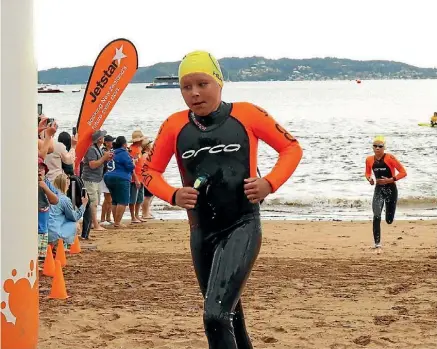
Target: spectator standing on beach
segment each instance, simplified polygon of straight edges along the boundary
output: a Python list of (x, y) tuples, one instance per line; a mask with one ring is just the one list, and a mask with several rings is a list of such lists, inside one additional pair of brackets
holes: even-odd
[[(73, 166), (75, 159), (75, 150), (77, 142), (76, 136), (72, 137), (66, 132), (61, 132), (58, 137), (57, 142), (54, 142), (54, 147), (53, 152), (46, 156), (45, 161), (49, 169), (47, 177), (53, 184), (54, 179), (60, 174), (64, 173), (63, 167), (67, 167), (68, 168)], [(68, 150), (66, 149), (68, 144)]]
[(112, 199), (112, 210), (114, 218), (114, 228), (123, 227), (121, 221), (127, 205), (129, 204), (130, 188), (130, 183), (135, 166), (133, 160), (130, 156), (127, 150), (128, 145), (125, 136), (119, 136), (114, 143), (114, 155), (112, 160), (108, 162), (108, 170), (104, 176), (105, 183), (110, 192)]
[[(112, 210), (112, 200), (111, 195), (103, 179), (100, 183), (100, 192), (103, 193), (104, 199), (102, 206), (101, 217), (100, 224), (103, 225), (112, 224), (111, 218)], [(113, 141), (116, 139), (110, 135), (105, 135), (104, 140), (103, 149), (102, 147), (103, 152), (113, 152)], [(108, 161), (104, 161), (104, 167), (103, 174), (107, 173), (107, 165)]]
[[(83, 165), (82, 178), (90, 199), (91, 215), (93, 228), (96, 230), (105, 230), (105, 228), (99, 225), (97, 218), (97, 207), (99, 200), (99, 185), (103, 178), (104, 163), (112, 158), (112, 153), (108, 151), (104, 152), (101, 149), (105, 136), (107, 132), (103, 130), (97, 130), (92, 135), (92, 144), (87, 151), (83, 160)], [(82, 238), (88, 238), (82, 232)]]
[(39, 122), (38, 125), (38, 157), (43, 159), (54, 150), (53, 141), (53, 137), (57, 130), (57, 125), (55, 121), (48, 123), (48, 118), (43, 115), (38, 117)]
[(129, 207), (131, 215), (131, 223), (140, 223), (144, 221), (139, 216), (139, 212), (142, 204), (144, 200), (144, 188), (141, 182), (141, 171), (142, 173), (141, 163), (140, 159), (142, 154), (142, 143), (145, 138), (144, 134), (139, 130), (135, 130), (132, 134), (131, 145), (129, 148), (129, 153), (133, 160), (135, 165), (135, 169), (132, 175), (132, 179), (130, 185), (130, 196)]
[[(58, 138), (58, 142), (59, 142), (65, 145), (66, 152), (70, 152), (73, 147), (75, 148), (77, 143), (77, 136), (72, 137), (69, 133), (64, 131), (59, 134)], [(75, 153), (75, 149), (74, 151), (73, 162), (69, 164), (69, 161), (65, 162), (66, 161), (62, 160), (62, 168), (63, 172), (69, 176), (71, 176), (75, 174), (74, 169), (75, 160), (76, 156)]]
[[(154, 196), (143, 184), (144, 199), (141, 207), (142, 213), (141, 220), (144, 221), (154, 218), (151, 212), (151, 204)], [(138, 165), (140, 168), (141, 173), (137, 173), (137, 175), (141, 180), (142, 173), (144, 166), (145, 162), (152, 147), (152, 141), (146, 137), (142, 142), (142, 150), (140, 160)]]

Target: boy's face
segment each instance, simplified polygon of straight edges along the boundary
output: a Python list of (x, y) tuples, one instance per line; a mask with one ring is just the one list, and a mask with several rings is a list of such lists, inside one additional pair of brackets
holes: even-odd
[(185, 76), (181, 79), (181, 92), (184, 100), (188, 107), (198, 116), (206, 116), (218, 108), (221, 100), (221, 88), (214, 78), (207, 74), (203, 73), (192, 73)]

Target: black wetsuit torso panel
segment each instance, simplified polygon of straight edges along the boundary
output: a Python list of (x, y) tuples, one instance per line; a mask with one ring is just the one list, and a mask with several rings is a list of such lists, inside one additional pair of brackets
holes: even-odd
[(143, 182), (157, 196), (174, 205), (179, 190), (167, 184), (162, 175), (172, 156), (175, 154), (184, 187), (197, 187), (198, 179), (203, 177), (196, 206), (188, 211), (191, 233), (191, 253), (195, 272), (205, 299), (204, 310), (204, 323), (210, 349), (253, 349), (246, 330), (241, 299), (241, 295), (259, 252), (262, 240), (261, 224), (258, 204), (251, 204), (244, 192), (245, 179), (256, 176), (258, 139), (263, 140), (280, 154), (274, 170), (264, 177), (274, 192), (286, 181), (298, 165), (302, 155), (301, 149), (297, 141), (264, 110), (249, 103), (221, 104), (216, 111), (205, 117), (199, 117), (188, 111), (182, 111), (174, 114), (162, 124), (156, 141), (149, 155), (144, 169)]
[(375, 157), (374, 162), (372, 168), (376, 179), (381, 179), (382, 177), (389, 178), (393, 177), (393, 175), (391, 170), (384, 160), (385, 160), (385, 153), (382, 158), (378, 160)]
[(222, 103), (217, 111), (206, 117), (198, 117), (191, 113), (188, 116), (190, 120), (181, 130), (176, 141), (176, 155), (184, 186), (193, 186), (196, 179), (200, 177), (206, 177), (206, 183), (199, 191), (198, 201), (195, 209), (187, 211), (192, 228), (199, 226), (208, 231), (219, 231), (230, 227), (246, 215), (259, 212), (259, 205), (251, 204), (244, 193), (244, 179), (250, 178), (250, 141), (246, 130), (241, 122), (229, 115), (232, 109), (232, 104)]

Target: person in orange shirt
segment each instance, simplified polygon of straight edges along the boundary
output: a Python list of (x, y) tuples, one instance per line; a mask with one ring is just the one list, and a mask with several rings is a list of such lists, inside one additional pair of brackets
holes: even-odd
[[(366, 157), (366, 167), (365, 176), (371, 186), (376, 184), (372, 203), (373, 217), (373, 232), (375, 247), (379, 253), (381, 246), (381, 227), (380, 229), (382, 211), (385, 203), (386, 207), (386, 214), (385, 219), (388, 224), (392, 224), (394, 220), (398, 196), (398, 190), (395, 182), (407, 176), (406, 170), (394, 155), (385, 152), (385, 138), (382, 136), (376, 136), (373, 141), (373, 145), (374, 155)], [(372, 177), (372, 170), (374, 174), (375, 180)], [(396, 175), (396, 169), (398, 172)]]
[(135, 169), (133, 174), (130, 186), (130, 200), (129, 207), (131, 215), (131, 223), (140, 223), (146, 221), (139, 217), (139, 211), (144, 199), (144, 195), (143, 184), (141, 183), (142, 165), (140, 161), (139, 161), (142, 155), (142, 143), (145, 138), (144, 134), (139, 130), (135, 130), (132, 134), (131, 144), (132, 144), (129, 148), (129, 153), (133, 160), (135, 165)]
[[(162, 125), (144, 166), (143, 183), (151, 193), (172, 205), (176, 205), (187, 210), (191, 234), (191, 252), (195, 271), (204, 299), (204, 326), (210, 349), (226, 348), (231, 349), (253, 348), (246, 330), (242, 305), (240, 297), (260, 249), (262, 237), (260, 215), (260, 203), (266, 196), (277, 191), (291, 176), (301, 160), (303, 151), (297, 140), (264, 109), (248, 102), (230, 103), (222, 101), (223, 76), (218, 61), (208, 52), (196, 51), (185, 55), (179, 67), (179, 79), (182, 96), (189, 109), (171, 115)], [(257, 152), (259, 140), (263, 140), (279, 153), (279, 157), (273, 169), (262, 178), (257, 177)], [(176, 158), (183, 186), (176, 189), (164, 180), (163, 174), (173, 154)]]
[[(153, 219), (154, 217), (151, 213), (151, 205), (153, 198), (153, 194), (149, 192), (147, 188), (143, 186), (144, 198), (144, 200), (141, 207), (142, 213), (141, 220), (146, 221), (150, 219)], [(142, 145), (142, 154), (139, 161), (142, 163), (137, 165), (142, 169), (143, 167), (149, 152), (151, 151), (152, 145), (152, 141), (147, 138), (147, 137), (143, 140)], [(141, 175), (140, 173), (140, 178), (142, 178)]]

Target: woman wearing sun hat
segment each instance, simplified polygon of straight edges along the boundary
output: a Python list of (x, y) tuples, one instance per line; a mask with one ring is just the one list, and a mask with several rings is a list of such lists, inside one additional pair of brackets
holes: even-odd
[(135, 168), (130, 185), (130, 196), (129, 207), (131, 215), (131, 223), (140, 223), (146, 221), (139, 217), (139, 212), (142, 204), (144, 200), (144, 192), (143, 185), (141, 182), (141, 171), (142, 171), (140, 159), (142, 155), (142, 143), (146, 137), (144, 135), (141, 130), (136, 130), (132, 132), (132, 137), (130, 141), (132, 143), (129, 149), (129, 153), (133, 160), (135, 165)]
[[(143, 184), (143, 191), (144, 199), (141, 208), (142, 213), (141, 220), (146, 221), (155, 217), (150, 213), (151, 207), (151, 203), (153, 199), (153, 195)], [(142, 142), (142, 153), (139, 160), (138, 166), (141, 170), (135, 174), (137, 174), (137, 178), (142, 179), (142, 172), (144, 165), (149, 153), (151, 150), (153, 141), (146, 137)]]
[[(374, 155), (366, 157), (366, 169), (365, 176), (370, 185), (374, 185), (376, 179), (376, 184), (372, 202), (373, 218), (373, 232), (375, 247), (378, 251), (381, 247), (381, 232), (380, 228), (382, 211), (385, 203), (386, 211), (385, 219), (388, 224), (392, 224), (395, 214), (398, 196), (398, 190), (395, 182), (407, 176), (406, 170), (394, 155), (385, 152), (385, 148), (386, 144), (384, 136), (378, 135), (373, 140), (373, 147)], [(375, 181), (372, 177), (372, 170), (374, 175)], [(396, 169), (398, 172), (396, 175)]]

